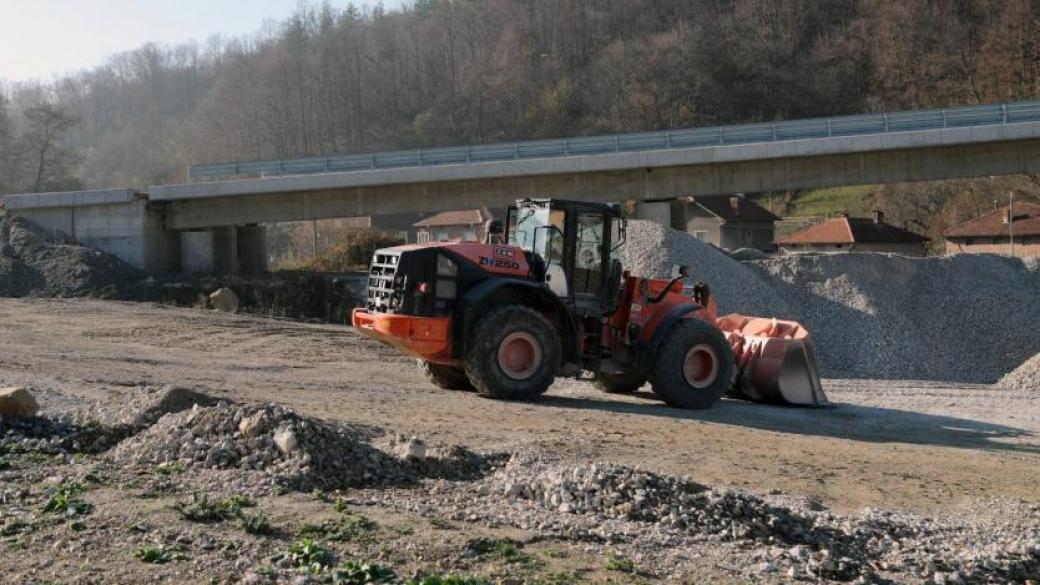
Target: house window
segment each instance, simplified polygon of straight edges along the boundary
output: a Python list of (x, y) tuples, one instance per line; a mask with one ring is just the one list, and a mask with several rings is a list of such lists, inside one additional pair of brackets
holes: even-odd
[(697, 239), (701, 240), (702, 241), (707, 241), (708, 237), (708, 232), (706, 231), (693, 231), (693, 236)]

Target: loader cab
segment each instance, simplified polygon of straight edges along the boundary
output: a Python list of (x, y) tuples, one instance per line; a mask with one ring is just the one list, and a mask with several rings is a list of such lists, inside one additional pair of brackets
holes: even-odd
[(553, 292), (580, 314), (588, 316), (603, 315), (613, 310), (621, 280), (621, 263), (612, 256), (624, 239), (624, 220), (620, 218), (620, 208), (611, 205), (551, 199), (524, 199), (508, 209), (505, 236), (508, 243), (521, 248), (543, 265), (544, 282)]

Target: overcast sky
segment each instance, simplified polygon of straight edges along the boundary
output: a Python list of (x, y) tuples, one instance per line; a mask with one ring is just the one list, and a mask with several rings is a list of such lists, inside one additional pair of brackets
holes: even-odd
[[(299, 0), (0, 0), (0, 79), (15, 81), (34, 79), (48, 80), (56, 76), (100, 65), (110, 55), (139, 47), (148, 42), (173, 45), (195, 40), (202, 44), (215, 34), (231, 37), (246, 35), (260, 30), (266, 20), (281, 21), (299, 6)], [(379, 0), (352, 0), (357, 7), (375, 6)], [(342, 9), (351, 0), (328, 0), (331, 6)], [(401, 0), (382, 0), (387, 9), (400, 5)]]

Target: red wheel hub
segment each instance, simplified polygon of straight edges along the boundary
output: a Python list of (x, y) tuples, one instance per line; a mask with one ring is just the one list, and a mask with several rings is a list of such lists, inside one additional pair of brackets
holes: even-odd
[(541, 345), (534, 336), (526, 332), (515, 332), (506, 336), (499, 345), (497, 356), (499, 366), (503, 373), (510, 378), (517, 380), (521, 380), (529, 378), (537, 371), (543, 360)]
[(692, 347), (686, 354), (683, 364), (683, 375), (687, 383), (694, 388), (701, 389), (710, 386), (717, 379), (719, 368), (719, 360), (713, 348), (707, 344), (699, 344)]

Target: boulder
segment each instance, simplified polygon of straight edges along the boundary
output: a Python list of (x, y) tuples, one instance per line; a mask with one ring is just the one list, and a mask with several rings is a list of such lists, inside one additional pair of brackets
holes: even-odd
[(7, 387), (5, 388), (0, 388), (0, 416), (16, 418), (21, 417), (25, 418), (34, 416), (39, 411), (39, 406), (37, 402), (30, 392), (24, 388), (20, 387)]
[(265, 411), (259, 411), (252, 416), (246, 417), (241, 420), (239, 424), (239, 430), (242, 435), (247, 438), (253, 438), (262, 434), (265, 430), (267, 419), (265, 415)]
[(298, 445), (297, 437), (291, 428), (284, 428), (279, 431), (273, 436), (273, 440), (276, 446), (283, 455), (290, 456), (296, 449)]
[(234, 313), (238, 312), (240, 301), (236, 294), (230, 288), (221, 288), (210, 294), (209, 299), (210, 304), (214, 309), (225, 312)]

